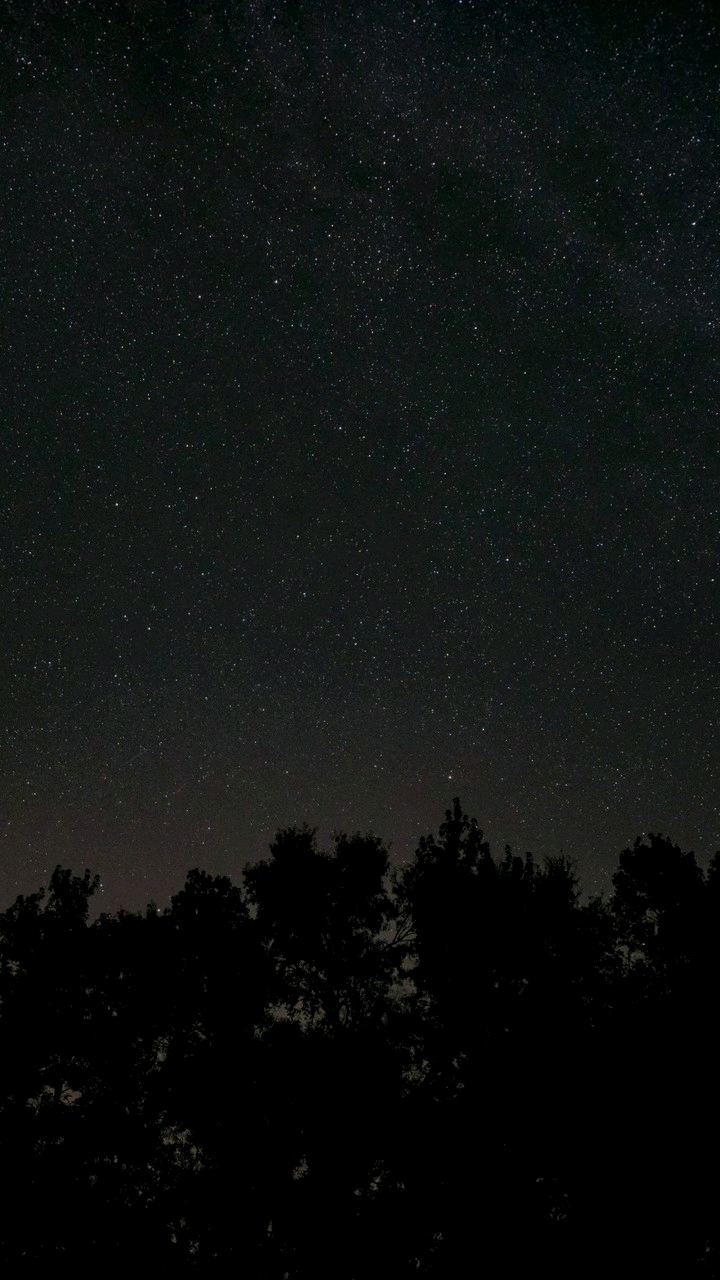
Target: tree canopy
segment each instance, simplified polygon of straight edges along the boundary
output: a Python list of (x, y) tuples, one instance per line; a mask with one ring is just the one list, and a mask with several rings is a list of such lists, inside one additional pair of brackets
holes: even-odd
[(341, 833), (323, 850), (308, 826), (278, 831), (267, 858), (245, 869), (240, 885), (194, 868), (166, 910), (89, 916), (98, 878), (57, 866), (47, 888), (20, 898), (0, 916), (0, 1143), (6, 1172), (0, 1258), (17, 1272), (31, 1262), (127, 1266), (141, 1258), (154, 1266), (224, 1275), (235, 1262), (251, 1277), (449, 1276), (472, 1267), (492, 1278), (549, 1268), (558, 1276), (714, 1275), (717, 1271), (716, 1094), (712, 1072), (718, 965), (720, 853), (705, 872), (667, 837), (651, 834), (621, 852), (609, 899), (584, 901), (571, 861), (505, 851), (499, 859), (456, 798), (435, 836), (423, 837), (409, 866), (394, 868), (379, 836)]

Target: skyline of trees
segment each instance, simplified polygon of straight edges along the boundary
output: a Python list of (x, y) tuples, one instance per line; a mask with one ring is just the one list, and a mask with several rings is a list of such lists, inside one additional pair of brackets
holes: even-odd
[(499, 860), (456, 798), (436, 836), (423, 837), (409, 867), (393, 868), (380, 837), (340, 833), (325, 851), (310, 827), (279, 830), (266, 859), (245, 869), (241, 885), (194, 868), (168, 908), (88, 916), (99, 878), (57, 867), (46, 890), (20, 897), (0, 918), (0, 1150), (12, 1175), (5, 1196), (0, 1256), (13, 1265), (61, 1259), (83, 1266), (106, 1258), (219, 1275), (236, 1262), (257, 1277), (448, 1276), (466, 1270), (468, 1257), (489, 1276), (515, 1275), (546, 1264), (558, 1275), (717, 1274), (715, 1027), (720, 959), (720, 852), (705, 872), (667, 837), (652, 834), (621, 852), (610, 898), (583, 901), (571, 861), (505, 852)]

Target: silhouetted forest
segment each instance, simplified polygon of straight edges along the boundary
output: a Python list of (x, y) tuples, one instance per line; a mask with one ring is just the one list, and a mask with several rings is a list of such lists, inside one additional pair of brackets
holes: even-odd
[(493, 857), (481, 831), (456, 802), (435, 836), (422, 839), (411, 866), (395, 870), (379, 837), (341, 834), (322, 852), (310, 828), (279, 831), (268, 859), (246, 869), (241, 886), (193, 869), (167, 910), (88, 917), (98, 880), (57, 867), (47, 890), (21, 897), (0, 916), (2, 1260), (15, 1268), (61, 1261), (106, 1271), (135, 1265), (226, 1276), (312, 1278), (510, 1276), (676, 1276), (717, 1274), (718, 1148), (716, 1017), (720, 952), (720, 853), (705, 872), (667, 838), (654, 834), (621, 852), (610, 899), (582, 902), (572, 866), (565, 858)]

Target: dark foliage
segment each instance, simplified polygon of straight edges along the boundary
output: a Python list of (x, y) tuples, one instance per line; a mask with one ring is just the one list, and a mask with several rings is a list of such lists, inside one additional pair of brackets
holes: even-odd
[(719, 949), (720, 854), (705, 876), (693, 857), (657, 834), (621, 853), (611, 901), (582, 903), (571, 863), (560, 857), (537, 865), (530, 853), (494, 859), (482, 833), (455, 801), (436, 837), (423, 838), (412, 865), (398, 873), (377, 837), (338, 835), (331, 851), (321, 851), (310, 828), (279, 831), (268, 860), (246, 869), (243, 887), (194, 869), (166, 911), (88, 918), (97, 880), (57, 867), (46, 891), (20, 898), (0, 918), (0, 1138), (5, 1177), (0, 1256), (13, 1275), (49, 1262), (117, 1269), (141, 1262), (159, 1268), (222, 1275), (235, 1265), (250, 1278), (449, 1276), (473, 1270), (492, 1278), (547, 1271), (559, 1277), (717, 1274), (715, 1020)]

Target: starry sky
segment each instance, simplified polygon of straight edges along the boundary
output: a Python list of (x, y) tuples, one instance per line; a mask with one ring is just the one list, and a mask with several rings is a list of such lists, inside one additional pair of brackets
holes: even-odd
[(504, 844), (575, 858), (586, 891), (607, 891), (619, 851), (642, 831), (662, 831), (705, 860), (720, 845), (718, 231), (720, 21), (708, 5), (370, 0), (366, 3), (114, 0), (18, 0), (0, 6), (1, 523), (0, 906), (45, 882), (57, 862), (102, 873), (105, 909), (167, 901), (192, 865), (237, 877), (247, 861), (264, 855), (276, 828), (294, 823), (380, 833), (402, 863), (457, 794), (500, 854)]

